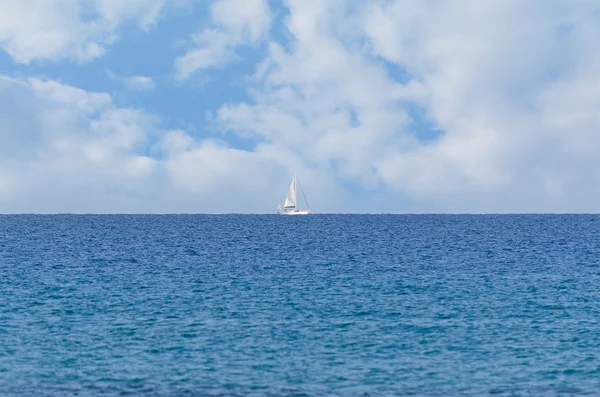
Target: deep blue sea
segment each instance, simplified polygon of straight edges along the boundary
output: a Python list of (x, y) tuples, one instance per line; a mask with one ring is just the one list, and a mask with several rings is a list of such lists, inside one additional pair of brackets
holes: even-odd
[(296, 218), (272, 215), (55, 215), (0, 216), (0, 396), (531, 396), (559, 396), (600, 395), (600, 215), (314, 215)]

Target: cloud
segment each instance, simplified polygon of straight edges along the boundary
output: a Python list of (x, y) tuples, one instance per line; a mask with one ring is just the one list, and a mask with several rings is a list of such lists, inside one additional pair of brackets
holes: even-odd
[(155, 23), (163, 9), (168, 5), (180, 6), (189, 0), (130, 0), (126, 1), (116, 0), (24, 0), (20, 1), (0, 0), (0, 48), (4, 49), (16, 62), (26, 64), (33, 61), (46, 60), (56, 61), (67, 58), (82, 62), (97, 58), (104, 54), (107, 47), (118, 39), (119, 30), (125, 23), (134, 23), (144, 30), (150, 29)]
[(136, 110), (115, 107), (110, 96), (103, 93), (91, 93), (55, 82), (32, 79), (25, 80), (2, 77), (0, 84), (0, 98), (11, 98), (12, 106), (2, 108), (0, 142), (2, 153), (0, 164), (0, 176), (1, 196), (9, 211), (12, 204), (26, 212), (54, 208), (67, 211), (85, 207), (86, 201), (101, 206), (101, 196), (107, 196), (106, 191), (121, 191), (124, 197), (151, 189), (148, 178), (152, 173), (154, 161), (140, 154), (147, 134), (155, 133), (155, 122), (152, 117)]
[(239, 59), (235, 48), (239, 46), (255, 44), (267, 35), (271, 21), (271, 16), (267, 0), (215, 0), (210, 7), (210, 14), (213, 27), (207, 28), (201, 32), (192, 36), (193, 48), (175, 60), (175, 70), (178, 78), (183, 81), (198, 70), (217, 68)]
[[(365, 189), (383, 188), (390, 200), (408, 198), (411, 203), (423, 203), (426, 211), (504, 212), (504, 211), (598, 211), (600, 154), (591, 148), (598, 147), (600, 121), (595, 110), (600, 96), (597, 74), (600, 58), (593, 42), (599, 33), (599, 6), (587, 2), (570, 3), (553, 2), (552, 5), (505, 0), (477, 2), (469, 0), (447, 3), (398, 0), (385, 2), (306, 2), (300, 0), (288, 0), (290, 12), (285, 25), (293, 36), (293, 44), (284, 46), (272, 41), (268, 57), (258, 68), (251, 91), (252, 102), (225, 105), (216, 114), (224, 130), (242, 136), (252, 136), (299, 153), (306, 168), (333, 170), (338, 181), (359, 181)], [(431, 130), (433, 140), (421, 137), (423, 128)], [(424, 208), (418, 204), (403, 207), (418, 210)]]
[(150, 78), (145, 76), (132, 76), (125, 79), (125, 87), (130, 90), (137, 91), (151, 91), (155, 89), (155, 85), (154, 81)]
[[(265, 46), (268, 52), (248, 81), (248, 100), (221, 104), (208, 120), (222, 133), (220, 139), (207, 139), (183, 130), (164, 130), (159, 116), (116, 105), (111, 95), (84, 91), (49, 80), (0, 78), (0, 207), (3, 211), (70, 212), (272, 212), (284, 195), (292, 175), (297, 172), (315, 209), (324, 212), (600, 212), (600, 153), (599, 81), (600, 55), (594, 42), (600, 33), (600, 6), (590, 2), (524, 2), (513, 0), (426, 2), (409, 0), (349, 1), (286, 0), (285, 37), (271, 37), (268, 33), (272, 17), (266, 2), (241, 2), (222, 0), (211, 3), (211, 24), (194, 37), (195, 47), (176, 61), (176, 72), (184, 80), (197, 71), (219, 67), (242, 58), (239, 45)], [(114, 11), (102, 11), (117, 25), (134, 20), (143, 27), (152, 26), (114, 2)], [(73, 55), (81, 43), (108, 43), (84, 34), (85, 39), (65, 53)], [(231, 147), (241, 140), (253, 146), (245, 151)], [(145, 12), (152, 21), (159, 13), (151, 7)]]
[(145, 76), (132, 76), (125, 79), (125, 87), (130, 90), (137, 91), (151, 91), (155, 89), (155, 85), (154, 81), (150, 78)]
[(569, 6), (556, 2), (551, 5), (510, 1), (471, 2), (466, 0), (455, 4), (403, 2), (397, 1), (372, 7), (364, 24), (376, 55), (403, 67), (427, 88), (427, 114), (445, 134), (432, 144), (423, 145), (406, 154), (397, 153), (380, 164), (382, 174), (388, 183), (416, 197), (436, 198), (445, 209), (466, 211), (561, 211), (598, 210), (594, 198), (598, 193), (598, 174), (588, 171), (598, 165), (599, 156), (588, 152), (584, 163), (575, 147), (596, 144), (598, 134), (580, 134), (598, 128), (588, 118), (585, 124), (570, 123), (561, 125), (555, 120), (572, 117), (572, 112), (589, 114), (590, 105), (598, 102), (600, 91), (586, 90), (570, 96), (571, 105), (562, 100), (554, 104), (557, 92), (574, 91), (575, 87), (587, 86), (596, 80), (590, 68), (598, 68), (599, 57), (593, 49), (593, 37), (598, 34), (597, 5), (582, 2)]
[[(49, 80), (13, 78), (0, 75), (0, 207), (3, 213), (28, 212), (56, 213), (117, 212), (137, 213), (174, 212), (274, 212), (277, 204), (284, 197), (292, 170), (288, 167), (291, 157), (269, 145), (258, 146), (254, 152), (235, 149), (222, 142), (209, 139), (197, 139), (184, 131), (161, 129), (159, 118), (137, 109), (117, 107), (109, 94), (90, 92)], [(329, 181), (320, 176), (314, 179), (325, 185)], [(324, 187), (323, 194), (331, 193), (331, 188)]]
[(130, 91), (147, 92), (155, 90), (156, 85), (153, 79), (149, 77), (145, 76), (140, 76), (138, 75), (126, 77), (121, 76), (110, 70), (105, 70), (106, 74), (112, 81), (121, 85), (126, 89)]
[(224, 129), (241, 134), (250, 134), (256, 137), (297, 151), (309, 167), (325, 170), (333, 169), (341, 179), (358, 180), (370, 187), (375, 187), (381, 182), (375, 166), (382, 156), (411, 148), (418, 144), (416, 138), (405, 132), (411, 121), (405, 106), (408, 102), (421, 102), (425, 91), (418, 82), (400, 83), (390, 78), (385, 68), (354, 41), (353, 33), (358, 26), (348, 15), (361, 10), (350, 8), (346, 2), (317, 2), (289, 1), (290, 11), (286, 26), (295, 39), (290, 51), (274, 41), (270, 46), (269, 56), (259, 67), (252, 90), (254, 102), (223, 106), (216, 115)]

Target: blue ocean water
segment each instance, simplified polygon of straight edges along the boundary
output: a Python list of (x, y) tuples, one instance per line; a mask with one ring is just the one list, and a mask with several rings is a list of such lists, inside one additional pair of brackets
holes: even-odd
[(314, 215), (296, 218), (271, 215), (100, 215), (0, 216), (0, 396), (453, 396), (559, 396), (600, 395), (600, 215)]

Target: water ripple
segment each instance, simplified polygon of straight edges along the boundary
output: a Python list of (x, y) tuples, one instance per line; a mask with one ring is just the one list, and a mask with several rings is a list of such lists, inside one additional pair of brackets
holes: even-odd
[(598, 215), (443, 216), (439, 215), (319, 215), (304, 217), (211, 215), (127, 216), (21, 215), (0, 217), (0, 396), (391, 396), (571, 396), (600, 395), (600, 238), (597, 233)]

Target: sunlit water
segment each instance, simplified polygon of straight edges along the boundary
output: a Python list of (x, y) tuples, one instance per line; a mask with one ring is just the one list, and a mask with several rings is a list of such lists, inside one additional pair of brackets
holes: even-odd
[(382, 396), (395, 395), (440, 396), (523, 396), (600, 395), (600, 216), (585, 215), (462, 216), (314, 215), (303, 217), (225, 215), (221, 216), (0, 216), (0, 396)]

